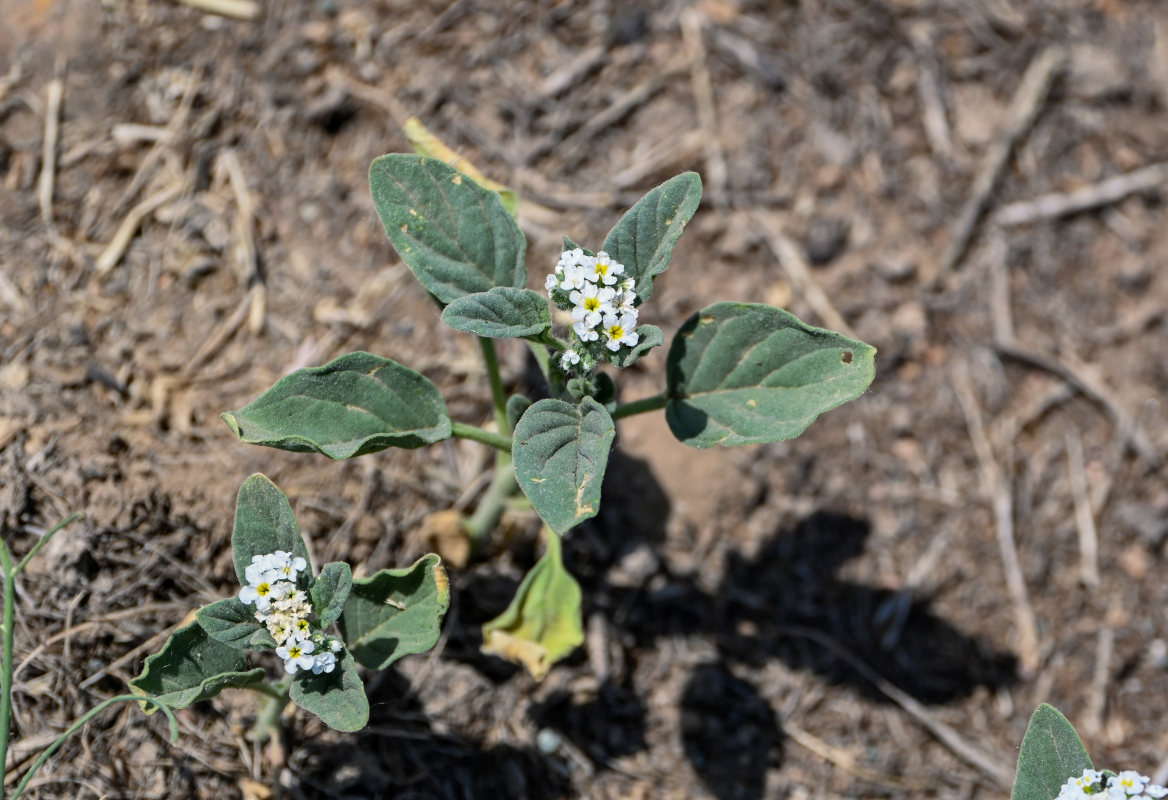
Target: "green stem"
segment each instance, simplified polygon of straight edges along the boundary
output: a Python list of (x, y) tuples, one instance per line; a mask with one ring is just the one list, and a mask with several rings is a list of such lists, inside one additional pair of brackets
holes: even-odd
[(45, 534), (32, 548), (20, 562), (12, 573), (13, 577), (19, 574), (36, 555), (49, 541), (55, 534), (65, 527), (84, 517), (84, 512), (77, 512), (60, 522)]
[(479, 502), (473, 515), (464, 522), (464, 529), (470, 542), (473, 557), (480, 552), (499, 522), (508, 500), (514, 493), (518, 487), (511, 456), (507, 453), (501, 452), (497, 454), (494, 478)]
[(290, 701), (290, 681), (283, 681), (275, 685), (259, 684), (247, 687), (265, 696), (265, 701), (260, 713), (253, 727), (253, 740), (261, 745), (271, 737), (271, 732), (278, 729), (279, 720)]
[(570, 343), (559, 338), (552, 334), (550, 330), (546, 330), (537, 336), (525, 337), (529, 342), (537, 343), (545, 345), (557, 351), (567, 350), (571, 347)]
[(532, 340), (528, 340), (527, 343), (542, 373), (549, 384), (551, 384), (550, 363), (549, 353), (543, 345)]
[(500, 433), (507, 435), (511, 433), (506, 413), (506, 397), (499, 368), (498, 360), (492, 339), (480, 337), (479, 341), (491, 386), (493, 400), (497, 425)]
[(512, 442), (510, 436), (505, 436), (470, 425), (452, 421), (452, 436), (473, 440), (490, 446), (507, 453), (511, 452)]
[(15, 800), (20, 797), (39, 769), (60, 747), (70, 736), (111, 705), (124, 702), (141, 702), (153, 704), (167, 716), (170, 726), (172, 742), (177, 741), (179, 732), (177, 720), (172, 710), (159, 700), (149, 697), (130, 694), (116, 696), (100, 703), (80, 718), (46, 748), (28, 770), (12, 795), (11, 800)]
[(15, 596), (15, 572), (12, 562), (12, 555), (6, 540), (0, 539), (0, 562), (4, 577), (3, 612), (3, 663), (0, 667), (0, 742), (0, 794), (6, 777), (6, 759), (10, 733), (14, 642)]
[(655, 410), (665, 407), (669, 399), (666, 392), (662, 392), (661, 394), (624, 404), (620, 405), (612, 412), (611, 416), (615, 420), (630, 416)]

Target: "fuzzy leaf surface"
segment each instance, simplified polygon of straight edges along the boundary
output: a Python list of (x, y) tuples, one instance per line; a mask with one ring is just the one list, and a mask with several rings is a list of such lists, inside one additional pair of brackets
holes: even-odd
[(391, 360), (363, 352), (351, 352), (322, 366), (300, 369), (278, 380), (268, 391), (241, 410), (224, 413), (223, 418), (242, 441), (297, 452), (318, 452), (335, 459), (344, 459), (394, 447), (412, 449), (450, 437), (451, 425), (444, 401), (434, 384), (418, 373)]
[(665, 416), (674, 435), (685, 444), (700, 448), (764, 443), (790, 439), (800, 434), (821, 414), (861, 395), (873, 381), (875, 348), (831, 331), (810, 327), (783, 310), (759, 304), (717, 303), (696, 313), (682, 326), (672, 343), (667, 359), (668, 402)]
[(580, 522), (596, 515), (600, 506), (602, 482), (615, 432), (615, 425), (608, 411), (590, 397), (583, 397), (578, 405), (555, 399), (540, 399), (526, 411), (515, 428), (512, 451), (516, 473), (521, 488), (541, 518), (557, 533), (563, 533)]
[(483, 187), (441, 160), (413, 154), (390, 154), (374, 159), (370, 169), (370, 183), (374, 204), (395, 249), (423, 286), (443, 304), (470, 293), (484, 292), (496, 286), (524, 287), (527, 276), (525, 261), (526, 240), (498, 194)]
[(498, 617), (484, 624), (482, 628), (483, 640), (482, 651), (524, 666), (536, 680), (542, 680), (550, 666), (568, 655), (584, 641), (581, 614), (581, 591), (578, 583), (563, 566), (559, 535), (550, 532), (545, 553), (524, 578), (508, 608)]
[[(198, 622), (194, 621), (175, 632), (158, 653), (147, 658), (142, 673), (129, 682), (134, 693), (157, 699), (174, 709), (184, 708), (196, 702), (214, 697), (224, 688), (243, 687), (262, 681), (266, 672), (261, 668), (248, 670), (247, 658), (244, 652), (212, 639)], [(151, 714), (156, 710), (155, 706), (143, 704), (144, 713)]]
[(639, 334), (639, 340), (637, 345), (630, 347), (623, 347), (611, 356), (611, 363), (619, 367), (628, 367), (645, 355), (653, 348), (664, 344), (664, 333), (656, 326), (648, 324), (636, 326), (635, 332)]
[(384, 669), (403, 656), (423, 652), (432, 647), (438, 640), (441, 621), (450, 603), (449, 580), (438, 555), (428, 554), (408, 568), (384, 569), (367, 578), (354, 580), (339, 622), (345, 644), (360, 664), (371, 669)]
[(199, 609), (196, 616), (199, 624), (210, 638), (234, 648), (246, 650), (265, 650), (274, 649), (277, 645), (266, 627), (255, 618), (255, 607), (244, 603), (235, 596), (217, 601)]
[(488, 291), (465, 295), (450, 302), (442, 312), (442, 321), (456, 330), (489, 338), (515, 338), (540, 335), (551, 327), (552, 319), (546, 298), (531, 290), (509, 287), (496, 287)]
[(519, 199), (517, 192), (513, 189), (487, 177), (473, 164), (450, 148), (440, 139), (426, 128), (417, 117), (410, 117), (404, 124), (402, 129), (408, 140), (418, 154), (439, 159), (468, 176), (485, 189), (498, 193), (505, 207), (512, 217), (516, 217), (518, 213)]
[(1072, 724), (1055, 708), (1047, 704), (1041, 704), (1031, 718), (1020, 749), (1016, 777), (1010, 800), (1055, 800), (1067, 778), (1080, 776), (1084, 770), (1093, 768), (1092, 762)]
[(329, 727), (342, 732), (353, 732), (361, 730), (368, 724), (370, 706), (366, 693), (357, 671), (353, 656), (346, 652), (337, 662), (333, 672), (314, 675), (310, 672), (297, 674), (290, 685), (290, 698), (300, 707), (316, 715)]
[(694, 172), (685, 172), (666, 181), (650, 191), (625, 213), (606, 237), (603, 248), (612, 258), (625, 265), (625, 274), (636, 278), (635, 292), (642, 303), (648, 299), (653, 290), (653, 279), (668, 267), (675, 247), (684, 229), (698, 208), (702, 192), (701, 178)]
[(332, 562), (325, 565), (310, 587), (309, 596), (312, 606), (318, 617), (320, 627), (325, 628), (337, 620), (340, 616), (352, 587), (351, 567), (346, 562)]
[(246, 569), (251, 563), (253, 555), (266, 555), (282, 550), (309, 561), (308, 551), (299, 531), (291, 506), (283, 492), (267, 477), (257, 473), (246, 479), (239, 489), (232, 539), (233, 558), (240, 586), (247, 586)]

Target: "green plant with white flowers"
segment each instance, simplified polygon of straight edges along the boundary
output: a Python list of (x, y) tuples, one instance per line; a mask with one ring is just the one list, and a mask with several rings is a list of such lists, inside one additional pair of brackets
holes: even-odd
[(1052, 706), (1043, 703), (1034, 712), (1022, 742), (1011, 800), (1143, 800), (1148, 797), (1154, 800), (1168, 796), (1168, 789), (1152, 782), (1151, 778), (1133, 770), (1116, 772), (1095, 769), (1079, 735), (1067, 718)]
[[(374, 160), (369, 173), (374, 206), (397, 253), (441, 309), (441, 318), (449, 327), (478, 337), (493, 401), (495, 422), (489, 428), (451, 419), (438, 388), (428, 378), (389, 358), (358, 351), (286, 376), (245, 407), (222, 416), (242, 442), (347, 459), (392, 447), (415, 448), (455, 436), (478, 441), (497, 450), (494, 478), (460, 526), (471, 554), (482, 554), (506, 504), (520, 491), (546, 525), (547, 551), (520, 586), (510, 609), (484, 627), (484, 649), (522, 663), (537, 677), (582, 641), (579, 587), (563, 565), (558, 537), (599, 512), (603, 477), (619, 418), (662, 409), (677, 439), (698, 448), (768, 443), (796, 437), (822, 413), (858, 397), (873, 381), (875, 348), (837, 333), (808, 326), (783, 310), (755, 303), (717, 302), (697, 312), (674, 334), (666, 356), (666, 386), (653, 397), (622, 404), (609, 368), (627, 368), (666, 342), (647, 304), (702, 196), (699, 175), (686, 171), (654, 188), (625, 213), (594, 251), (565, 238), (561, 253), (543, 256), (551, 267), (542, 285), (548, 297), (528, 288), (527, 242), (515, 219), (521, 204), (512, 190), (488, 180), (412, 121), (406, 129), (419, 154), (389, 154)], [(497, 340), (524, 340), (542, 371), (544, 385), (530, 387), (540, 400), (508, 393), (498, 368)]]
[[(382, 670), (403, 656), (428, 650), (438, 640), (440, 623), (449, 603), (449, 582), (437, 555), (427, 555), (406, 569), (383, 570), (367, 578), (354, 578), (349, 564), (342, 562), (324, 564), (314, 576), (308, 552), (286, 497), (266, 476), (252, 475), (239, 489), (232, 540), (235, 570), (241, 586), (237, 594), (198, 609), (195, 620), (174, 633), (160, 651), (147, 659), (142, 673), (130, 683), (135, 695), (167, 710), (180, 709), (230, 688), (251, 689), (267, 699), (256, 726), (256, 739), (264, 739), (290, 702), (316, 715), (327, 725), (340, 731), (360, 731), (368, 722), (369, 705), (356, 665)], [(260, 657), (272, 650), (277, 660), (252, 666), (248, 650)]]

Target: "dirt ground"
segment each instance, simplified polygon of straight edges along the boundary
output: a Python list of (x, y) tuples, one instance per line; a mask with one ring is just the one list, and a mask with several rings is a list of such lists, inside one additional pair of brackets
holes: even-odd
[[(880, 350), (872, 390), (787, 444), (695, 452), (673, 441), (660, 413), (621, 422), (600, 516), (568, 537), (565, 561), (584, 587), (587, 645), (541, 682), (479, 651), (478, 625), (501, 611), (537, 554), (531, 517), (510, 519), (511, 536), (484, 561), (451, 573), (456, 593), (439, 647), (368, 679), (372, 724), (359, 735), (336, 735), (302, 713), (288, 716), (282, 741), (258, 751), (245, 739), (258, 707), (251, 695), (231, 693), (183, 712), (180, 743), (168, 744), (164, 721), (129, 708), (107, 713), (70, 742), (33, 784), (35, 798), (927, 798), (1005, 798), (1028, 714), (1046, 700), (1072, 717), (1099, 765), (1168, 775), (1167, 485), (1164, 478), (1168, 235), (1162, 197), (1168, 142), (1168, 7), (1153, 0), (852, 0), (652, 2), (261, 0), (254, 19), (216, 16), (167, 0), (0, 0), (0, 527), (18, 554), (71, 511), (87, 515), (56, 538), (20, 582), (12, 780), (69, 721), (125, 686), (189, 610), (235, 591), (228, 545), (236, 490), (248, 473), (263, 471), (288, 493), (318, 562), (345, 559), (367, 572), (409, 562), (426, 550), (421, 521), (437, 510), (474, 507), (492, 458), (465, 440), (341, 462), (238, 444), (218, 414), (245, 405), (282, 374), (360, 348), (399, 360), (438, 383), (455, 419), (479, 424), (492, 414), (476, 344), (447, 328), (387, 242), (369, 199), (366, 171), (375, 155), (409, 149), (398, 125), (411, 114), (522, 196), (531, 287), (542, 286), (564, 232), (594, 249), (622, 210), (659, 181), (686, 168), (702, 172), (706, 198), (641, 319), (673, 332), (691, 312), (716, 300), (766, 300), (817, 324), (844, 325)], [(621, 377), (626, 400), (659, 392), (665, 356), (659, 351)], [(501, 347), (508, 386), (538, 393), (521, 347)], [(1028, 202), (1049, 192), (1093, 207), (1078, 210)]]

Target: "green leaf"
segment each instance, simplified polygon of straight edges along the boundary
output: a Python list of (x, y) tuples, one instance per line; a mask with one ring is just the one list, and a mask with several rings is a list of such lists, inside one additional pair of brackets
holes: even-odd
[(551, 315), (546, 298), (531, 290), (508, 287), (496, 287), (488, 291), (471, 294), (452, 300), (442, 313), (442, 321), (456, 330), (489, 338), (513, 338), (538, 336), (551, 327)]
[(506, 413), (509, 427), (513, 430), (518, 421), (526, 411), (533, 404), (530, 399), (522, 395), (513, 395), (507, 399), (506, 408)]
[(695, 314), (682, 326), (672, 343), (667, 360), (668, 403), (665, 416), (674, 435), (685, 444), (701, 448), (774, 442), (796, 437), (822, 413), (860, 396), (873, 381), (875, 348), (833, 332), (808, 326), (787, 312), (761, 304), (717, 303)]
[(346, 652), (337, 662), (333, 672), (314, 675), (309, 671), (294, 677), (290, 686), (290, 698), (300, 707), (316, 715), (329, 727), (342, 732), (357, 732), (367, 725), (369, 717), (369, 703), (352, 655)]
[(637, 345), (627, 348), (622, 346), (620, 350), (610, 355), (610, 360), (615, 366), (622, 367), (630, 366), (654, 348), (664, 343), (664, 335), (659, 327), (646, 324), (637, 326), (635, 330), (639, 335), (639, 340)]
[(415, 117), (410, 117), (404, 124), (402, 130), (418, 154), (439, 159), (463, 173), (485, 188), (498, 193), (507, 211), (514, 217), (518, 215), (519, 197), (515, 190), (486, 177), (477, 167), (454, 151), (422, 125), (421, 121)]
[(593, 257), (597, 254), (595, 252), (581, 246), (565, 235), (563, 238), (563, 250), (568, 251), (576, 249), (581, 249), (586, 256)]
[(601, 486), (611, 445), (615, 435), (615, 425), (607, 410), (590, 397), (584, 397), (578, 405), (555, 399), (543, 399), (532, 405), (519, 421), (514, 433), (512, 451), (516, 473), (520, 486), (541, 518), (557, 533), (562, 533), (598, 512), (601, 496)]
[(319, 367), (300, 369), (278, 380), (268, 391), (241, 410), (221, 415), (241, 441), (297, 452), (318, 452), (335, 459), (344, 459), (394, 447), (415, 448), (450, 437), (451, 425), (444, 401), (433, 383), (423, 376), (391, 360), (363, 352), (352, 352)]
[(549, 530), (545, 554), (526, 575), (508, 608), (499, 616), (482, 626), (483, 642), (482, 651), (524, 666), (536, 680), (541, 680), (552, 665), (568, 655), (584, 641), (581, 617), (581, 591), (578, 583), (563, 566), (559, 536)]
[(635, 292), (642, 303), (652, 294), (653, 278), (663, 272), (669, 265), (674, 248), (684, 229), (698, 208), (702, 192), (702, 183), (697, 173), (686, 172), (668, 180), (650, 191), (629, 210), (621, 218), (605, 239), (603, 248), (611, 257), (625, 266), (625, 274), (636, 278)]
[(483, 292), (497, 286), (524, 287), (527, 275), (525, 263), (526, 240), (497, 193), (487, 190), (441, 160), (411, 154), (390, 154), (375, 159), (370, 168), (370, 183), (374, 204), (395, 249), (423, 286), (444, 304), (470, 293)]
[(339, 621), (345, 644), (359, 663), (371, 669), (384, 669), (403, 656), (423, 652), (432, 647), (438, 640), (441, 621), (449, 605), (449, 581), (438, 555), (428, 554), (409, 567), (400, 569), (384, 569), (367, 578), (355, 580)]
[[(142, 673), (130, 682), (132, 692), (157, 699), (174, 709), (184, 708), (195, 702), (212, 698), (225, 688), (249, 686), (263, 680), (266, 672), (261, 668), (249, 670), (245, 652), (213, 640), (197, 621), (177, 630), (158, 653), (147, 658)], [(142, 704), (145, 713), (150, 714), (157, 710), (153, 705)]]
[(196, 617), (200, 626), (212, 639), (237, 649), (254, 650), (263, 650), (274, 649), (277, 645), (266, 627), (255, 618), (255, 608), (244, 603), (235, 597), (231, 597), (215, 602), (199, 609)]
[(232, 539), (233, 557), (240, 586), (247, 585), (246, 570), (255, 555), (271, 554), (280, 549), (309, 561), (309, 555), (287, 498), (272, 481), (258, 472), (246, 479), (239, 489)]
[(351, 567), (346, 562), (332, 562), (325, 565), (310, 587), (309, 596), (314, 610), (318, 616), (320, 628), (325, 628), (337, 620), (341, 614), (352, 587)]
[(1077, 732), (1064, 715), (1050, 705), (1041, 704), (1031, 718), (1021, 746), (1011, 800), (1053, 800), (1058, 797), (1061, 788), (1068, 778), (1081, 776), (1083, 770), (1094, 768)]

